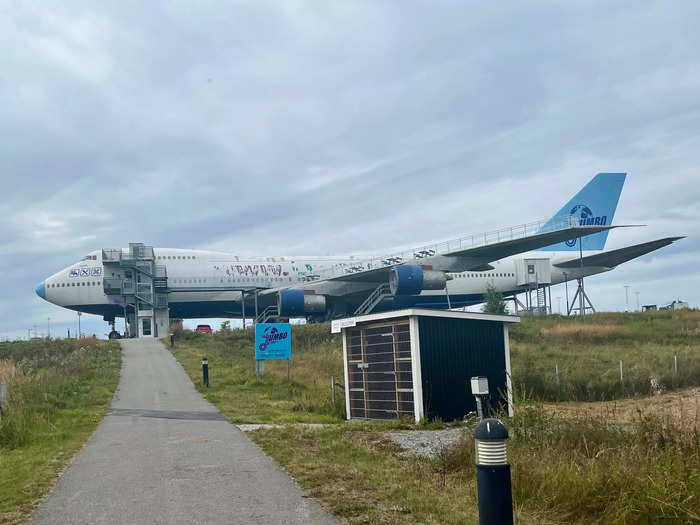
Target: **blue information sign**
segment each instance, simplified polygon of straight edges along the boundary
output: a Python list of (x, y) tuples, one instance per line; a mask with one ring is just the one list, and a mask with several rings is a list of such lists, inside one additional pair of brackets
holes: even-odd
[(255, 360), (281, 359), (291, 359), (291, 325), (288, 323), (259, 323), (255, 325)]

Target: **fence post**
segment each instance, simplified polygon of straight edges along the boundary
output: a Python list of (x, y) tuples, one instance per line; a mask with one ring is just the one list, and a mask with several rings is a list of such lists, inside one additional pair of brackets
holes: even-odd
[(3, 406), (6, 402), (8, 395), (7, 382), (8, 381), (4, 380), (0, 383), (0, 421), (2, 420), (3, 412)]
[(331, 378), (332, 394), (332, 401), (333, 405), (335, 405), (336, 399), (336, 391), (335, 380), (335, 376), (332, 376)]
[(674, 355), (674, 373), (677, 377), (678, 373), (678, 362), (677, 355)]
[(620, 360), (619, 362), (620, 378), (620, 382), (623, 383), (623, 360)]
[(559, 372), (558, 363), (555, 363), (555, 381), (558, 386), (560, 383)]

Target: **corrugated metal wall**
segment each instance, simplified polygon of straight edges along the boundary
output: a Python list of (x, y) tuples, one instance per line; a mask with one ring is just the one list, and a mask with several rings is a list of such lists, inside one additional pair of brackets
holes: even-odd
[(461, 418), (467, 413), (476, 411), (476, 404), (470, 389), (469, 381), (471, 377), (480, 375), (488, 377), (491, 407), (496, 407), (500, 404), (507, 407), (505, 352), (503, 323), (491, 321), (453, 319), (429, 317), (419, 317), (420, 346), (423, 396), (426, 420), (439, 417), (446, 421)]

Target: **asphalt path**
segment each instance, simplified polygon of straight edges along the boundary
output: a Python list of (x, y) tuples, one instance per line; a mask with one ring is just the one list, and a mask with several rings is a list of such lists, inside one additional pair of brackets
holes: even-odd
[(123, 360), (120, 381), (110, 410), (86, 446), (59, 480), (55, 488), (38, 508), (32, 519), (33, 524), (274, 524), (329, 524), (338, 522), (313, 500), (306, 497), (294, 481), (213, 406), (198, 393), (180, 365), (161, 343), (152, 339), (122, 340)]

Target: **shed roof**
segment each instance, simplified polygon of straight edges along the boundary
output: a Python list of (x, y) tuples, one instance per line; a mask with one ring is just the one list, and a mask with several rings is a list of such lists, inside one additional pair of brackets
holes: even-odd
[(342, 319), (332, 321), (331, 331), (334, 333), (340, 332), (342, 328), (351, 327), (363, 323), (394, 318), (415, 316), (481, 320), (486, 321), (494, 321), (506, 323), (516, 323), (520, 322), (520, 316), (495, 314), (476, 312), (467, 312), (419, 308), (410, 308), (399, 310), (389, 311)]

